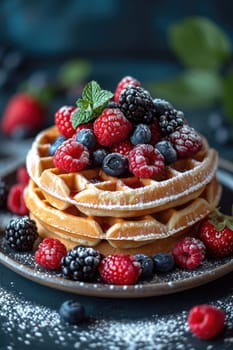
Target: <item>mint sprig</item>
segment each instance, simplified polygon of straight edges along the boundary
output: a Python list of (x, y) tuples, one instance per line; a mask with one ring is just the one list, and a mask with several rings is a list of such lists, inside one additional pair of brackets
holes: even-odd
[(75, 130), (78, 125), (89, 122), (93, 120), (100, 115), (106, 106), (109, 100), (113, 97), (113, 93), (109, 91), (101, 89), (100, 85), (95, 81), (90, 81), (84, 88), (82, 94), (82, 98), (79, 98), (76, 102), (77, 107), (79, 107), (72, 115), (72, 125)]

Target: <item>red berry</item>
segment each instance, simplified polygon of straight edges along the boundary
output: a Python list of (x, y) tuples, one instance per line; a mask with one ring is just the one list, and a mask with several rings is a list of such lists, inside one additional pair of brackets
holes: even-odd
[(89, 129), (93, 130), (93, 123), (91, 122), (87, 123), (86, 123), (78, 125), (75, 131), (75, 134), (78, 134), (79, 131), (83, 129)]
[(118, 103), (119, 102), (119, 98), (122, 91), (129, 85), (137, 86), (141, 86), (141, 83), (137, 80), (134, 78), (130, 76), (127, 76), (123, 78), (118, 84), (114, 94), (114, 101)]
[(8, 103), (3, 113), (2, 120), (2, 130), (5, 134), (9, 136), (13, 134), (15, 130), (22, 127), (28, 129), (33, 132), (39, 129), (43, 126), (45, 119), (46, 114), (44, 109), (40, 102), (34, 97), (25, 93), (18, 93), (11, 98)]
[(233, 252), (233, 218), (225, 215), (221, 213), (216, 209), (202, 224), (199, 231), (199, 238), (202, 240), (206, 247), (208, 254), (214, 257), (225, 257), (231, 255)]
[(125, 140), (128, 136), (132, 129), (132, 125), (118, 108), (106, 108), (99, 117), (95, 120), (94, 125), (94, 133), (96, 137), (99, 144), (103, 146), (111, 146), (115, 144)]
[(141, 267), (139, 263), (134, 256), (130, 255), (117, 254), (115, 255), (110, 255), (103, 259), (100, 264), (98, 269), (101, 276), (104, 281), (105, 282), (110, 284), (127, 285), (135, 284), (139, 277), (141, 273)]
[(143, 178), (152, 178), (161, 173), (165, 166), (164, 159), (161, 153), (150, 144), (139, 144), (131, 150), (128, 156), (129, 165), (129, 169), (135, 176)]
[(126, 141), (123, 141), (117, 144), (114, 144), (111, 148), (111, 152), (114, 153), (119, 153), (127, 157), (130, 151), (132, 150), (134, 146), (129, 140), (124, 140)]
[(39, 264), (48, 269), (59, 269), (61, 266), (61, 261), (62, 257), (66, 255), (67, 251), (65, 245), (58, 240), (59, 239), (49, 238), (45, 238), (40, 244), (35, 254), (35, 261)]
[(198, 239), (193, 237), (185, 237), (176, 243), (173, 248), (172, 253), (175, 261), (178, 266), (182, 268), (193, 269), (197, 268), (203, 261), (205, 257), (205, 255), (206, 249), (204, 243)]
[(25, 215), (29, 213), (28, 209), (25, 204), (24, 197), (24, 193), (25, 185), (21, 183), (17, 183), (11, 187), (7, 198), (7, 206), (10, 211), (16, 214), (21, 215)]
[(151, 133), (151, 135), (150, 144), (154, 145), (161, 140), (163, 136), (162, 135), (161, 129), (160, 128), (159, 123), (157, 118), (154, 118), (152, 122), (149, 126)]
[(191, 127), (187, 125), (183, 125), (183, 126), (179, 128), (174, 132), (169, 135), (169, 139), (170, 141), (173, 145), (177, 152), (178, 156), (178, 157), (183, 158), (189, 157), (193, 155), (201, 149), (202, 145), (202, 141), (201, 137), (194, 128)]
[(59, 146), (55, 152), (53, 159), (54, 164), (57, 168), (65, 171), (69, 173), (70, 172), (74, 172), (82, 170), (88, 163), (89, 161), (89, 154), (88, 150), (85, 146), (71, 138), (65, 141)]
[(55, 123), (60, 133), (64, 136), (68, 138), (72, 137), (75, 132), (75, 130), (72, 125), (72, 121), (71, 116), (72, 118), (72, 112), (78, 107), (70, 106), (62, 106), (55, 114)]
[(188, 325), (191, 331), (198, 337), (206, 340), (211, 339), (215, 337), (223, 330), (225, 321), (225, 315), (224, 311), (213, 306), (205, 304), (201, 305), (194, 306), (189, 312), (188, 317)]
[(29, 175), (27, 171), (26, 167), (22, 166), (23, 167), (18, 168), (17, 173), (17, 182), (22, 184), (26, 186), (28, 183), (29, 179)]

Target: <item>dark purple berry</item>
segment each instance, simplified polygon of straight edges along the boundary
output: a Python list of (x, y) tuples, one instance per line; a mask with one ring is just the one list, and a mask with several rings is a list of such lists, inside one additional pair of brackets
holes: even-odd
[(134, 255), (137, 261), (140, 263), (142, 271), (140, 276), (140, 280), (151, 280), (154, 275), (154, 263), (151, 257), (148, 256), (144, 254), (137, 254), (135, 255)]
[(67, 300), (61, 304), (59, 311), (59, 313), (62, 319), (70, 324), (76, 325), (84, 321), (85, 317), (85, 310), (82, 304), (81, 305), (78, 301), (72, 300)]
[(171, 271), (174, 268), (175, 264), (173, 256), (171, 253), (161, 252), (162, 253), (158, 253), (152, 256), (152, 258), (154, 262), (155, 270), (155, 272), (159, 272), (163, 273)]
[(138, 124), (135, 128), (130, 138), (131, 143), (134, 145), (142, 144), (146, 144), (150, 142), (151, 138), (151, 132), (149, 126), (148, 126), (145, 124)]
[(79, 131), (76, 136), (76, 141), (80, 142), (81, 143), (89, 149), (94, 147), (96, 144), (96, 138), (92, 130), (87, 128), (84, 128)]
[(169, 141), (165, 140), (161, 140), (163, 141), (159, 141), (155, 146), (155, 148), (159, 150), (159, 152), (163, 155), (165, 160), (165, 164), (168, 165), (174, 163), (177, 159), (177, 153), (175, 149), (172, 144)]
[(128, 168), (128, 162), (127, 157), (126, 157), (119, 153), (110, 153), (104, 158), (103, 162), (103, 166), (102, 164), (103, 169), (108, 175), (113, 176), (119, 176), (123, 174)]

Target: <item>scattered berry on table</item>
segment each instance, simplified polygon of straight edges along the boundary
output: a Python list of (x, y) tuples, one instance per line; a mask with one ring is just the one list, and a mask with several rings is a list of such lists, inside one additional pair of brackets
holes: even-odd
[(81, 143), (89, 149), (94, 147), (96, 144), (96, 138), (92, 130), (87, 128), (84, 128), (77, 133), (76, 134), (76, 138), (75, 136), (76, 141)]
[(12, 213), (20, 215), (25, 215), (29, 213), (28, 209), (25, 204), (24, 197), (24, 193), (25, 185), (20, 183), (16, 183), (10, 188), (9, 193), (7, 199), (7, 207)]
[(89, 247), (77, 246), (72, 249), (62, 258), (61, 267), (63, 275), (67, 278), (72, 280), (81, 281), (93, 281), (96, 277), (98, 271), (98, 267), (102, 259), (102, 255), (97, 251)]
[(28, 132), (27, 135), (34, 132), (39, 130), (44, 124), (46, 114), (44, 109), (40, 102), (34, 97), (28, 94), (24, 93), (18, 93), (12, 97), (9, 101), (3, 113), (2, 117), (2, 121), (1, 125), (3, 133), (8, 136), (12, 136), (16, 130), (23, 129), (27, 128)]
[(18, 168), (17, 173), (17, 183), (20, 183), (26, 186), (28, 184), (29, 180), (29, 175), (25, 166), (22, 166)]
[(86, 317), (85, 310), (84, 306), (82, 304), (75, 300), (65, 300), (61, 305), (59, 309), (59, 313), (62, 319), (70, 324), (75, 325), (79, 324), (84, 321)]
[(137, 124), (131, 135), (130, 140), (133, 145), (141, 144), (145, 144), (150, 143), (151, 137), (151, 133), (150, 128), (148, 125), (144, 124)]
[(141, 266), (134, 256), (130, 255), (117, 254), (115, 255), (110, 255), (103, 259), (100, 264), (98, 269), (101, 277), (105, 283), (119, 285), (131, 285), (136, 283), (141, 273)]
[(94, 133), (96, 137), (99, 144), (103, 146), (111, 146), (116, 143), (118, 143), (126, 139), (129, 135), (132, 129), (132, 125), (130, 122), (118, 108), (112, 109), (107, 107), (98, 118), (94, 122)]
[(5, 181), (0, 179), (0, 208), (2, 209), (6, 209), (8, 193), (8, 188)]
[(16, 251), (31, 251), (33, 248), (33, 246), (38, 237), (37, 227), (35, 221), (31, 220), (28, 216), (21, 216), (23, 217), (14, 218), (10, 220), (5, 229), (5, 238), (7, 243), (9, 247)]
[(155, 148), (159, 150), (159, 152), (163, 155), (165, 162), (166, 165), (169, 165), (173, 163), (177, 160), (177, 153), (175, 149), (171, 143), (167, 140), (162, 140), (155, 144)]
[(172, 109), (159, 116), (158, 121), (159, 119), (159, 122), (160, 128), (163, 134), (168, 135), (174, 132), (177, 128), (182, 126), (184, 122), (184, 116), (183, 112)]
[(104, 158), (107, 156), (108, 152), (108, 150), (104, 148), (97, 148), (97, 149), (90, 153), (89, 165), (93, 167), (98, 167), (102, 166)]
[(129, 85), (137, 86), (141, 86), (141, 83), (136, 79), (130, 76), (125, 76), (127, 77), (122, 78), (120, 82), (118, 84), (115, 91), (114, 96), (114, 101), (118, 103), (119, 101), (120, 96), (122, 91)]
[(161, 173), (165, 166), (164, 159), (161, 153), (150, 144), (141, 144), (134, 147), (130, 152), (128, 156), (129, 166), (130, 171), (137, 177), (146, 178), (152, 178)]
[(72, 139), (68, 139), (61, 144), (57, 149), (53, 157), (53, 161), (55, 166), (59, 169), (63, 170), (67, 172), (74, 172), (82, 170), (88, 163), (89, 161), (89, 153), (87, 148), (82, 144), (78, 142), (71, 138)]
[(179, 128), (174, 132), (169, 135), (169, 140), (172, 144), (176, 150), (179, 157), (182, 158), (189, 157), (193, 155), (198, 152), (201, 148), (202, 146), (202, 141), (201, 137), (195, 129), (187, 125), (183, 125), (183, 126)]
[(119, 153), (110, 153), (104, 158), (103, 162), (102, 167), (105, 173), (111, 176), (119, 176), (125, 173), (125, 172), (128, 168), (128, 162), (127, 157)]
[(122, 91), (119, 102), (119, 106), (122, 112), (123, 112), (127, 119), (134, 123), (144, 123), (148, 124), (152, 121), (154, 114), (154, 106), (152, 98), (148, 91), (140, 87), (129, 85), (126, 89)]
[(61, 261), (62, 257), (66, 255), (67, 251), (65, 246), (62, 242), (57, 239), (51, 238), (45, 238), (39, 245), (38, 249), (35, 253), (35, 261), (39, 264), (47, 269), (56, 270), (54, 269), (59, 269), (61, 266)]
[(192, 333), (201, 339), (207, 340), (212, 339), (219, 335), (223, 329), (225, 324), (225, 315), (224, 311), (218, 308), (211, 305), (205, 304), (200, 304), (202, 305), (197, 305), (192, 308), (189, 312), (188, 317), (188, 325)]
[(167, 112), (169, 112), (174, 109), (171, 103), (163, 99), (159, 98), (154, 98), (153, 101), (155, 109), (155, 113), (156, 117), (158, 117), (162, 115)]
[(75, 130), (72, 125), (72, 120), (71, 118), (73, 110), (74, 112), (77, 108), (78, 107), (70, 106), (62, 106), (55, 114), (55, 123), (60, 133), (64, 136), (68, 138), (72, 137), (74, 135), (75, 131)]
[(56, 153), (55, 152), (60, 145), (66, 140), (68, 139), (65, 136), (61, 135), (59, 135), (51, 145), (50, 143), (49, 151), (49, 155), (52, 156)]
[(148, 281), (152, 279), (154, 275), (154, 263), (151, 257), (150, 257), (145, 254), (135, 254), (134, 256), (141, 266), (141, 273), (139, 279), (142, 280), (146, 280)]
[(204, 243), (200, 240), (196, 238), (192, 237), (185, 237), (179, 241), (175, 244), (172, 250), (172, 252), (175, 262), (179, 267), (189, 269), (194, 269), (201, 265), (205, 258), (206, 250)]
[(161, 252), (154, 255), (152, 257), (154, 264), (155, 268), (155, 272), (165, 273), (170, 271), (174, 269), (175, 263), (173, 255), (170, 253), (165, 252)]
[(125, 156), (128, 156), (129, 152), (133, 149), (134, 145), (128, 139), (126, 140), (121, 142), (117, 144), (114, 144), (110, 149), (112, 153), (119, 153)]
[(225, 215), (216, 209), (213, 213), (210, 214), (208, 218), (205, 219), (200, 228), (199, 233), (199, 238), (202, 240), (206, 247), (208, 254), (214, 257), (223, 257), (231, 255), (233, 252), (233, 217)]

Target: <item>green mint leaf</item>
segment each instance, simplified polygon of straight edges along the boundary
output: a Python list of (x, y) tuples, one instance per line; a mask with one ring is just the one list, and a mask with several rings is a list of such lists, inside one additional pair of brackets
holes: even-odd
[(80, 125), (86, 123), (91, 120), (92, 112), (92, 110), (90, 109), (84, 110), (80, 108), (81, 109), (78, 109), (72, 113), (72, 125), (75, 130), (79, 124)]
[(73, 113), (72, 118), (72, 124), (74, 128), (83, 123), (86, 123), (94, 119), (100, 115), (106, 106), (108, 102), (113, 96), (111, 92), (106, 90), (102, 90), (99, 84), (95, 81), (91, 81), (85, 86), (82, 94), (82, 98), (80, 98), (75, 102), (79, 108), (76, 112)]
[(192, 67), (208, 69), (217, 69), (231, 56), (231, 46), (230, 41), (226, 35), (214, 22), (207, 18), (203, 17), (189, 17), (171, 26), (168, 32), (168, 40), (171, 47), (182, 63), (188, 66)]

